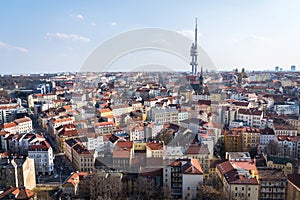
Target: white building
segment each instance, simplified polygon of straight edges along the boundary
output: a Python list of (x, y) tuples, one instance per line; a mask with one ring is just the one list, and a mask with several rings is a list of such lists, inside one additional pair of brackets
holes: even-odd
[(187, 112), (179, 112), (178, 115), (178, 121), (180, 122), (189, 118), (189, 113)]
[(137, 123), (139, 124), (134, 124), (130, 125), (129, 130), (130, 137), (130, 141), (144, 140), (145, 138), (145, 132), (143, 123)]
[(300, 136), (286, 137), (287, 136), (280, 137), (282, 136), (278, 136), (278, 143), (279, 147), (278, 149), (279, 151), (278, 156), (283, 157), (287, 157), (300, 159)]
[(73, 116), (60, 116), (58, 117), (52, 118), (48, 120), (49, 126), (53, 129), (54, 129), (61, 126), (72, 124), (74, 123), (75, 119)]
[(279, 124), (275, 123), (273, 124), (275, 135), (278, 136), (297, 136), (297, 128), (289, 124)]
[(260, 137), (260, 143), (258, 147), (258, 153), (262, 153), (264, 150), (268, 145), (271, 141), (273, 141), (277, 143), (278, 141), (273, 129), (269, 128), (265, 128), (267, 129), (261, 130)]
[(104, 141), (103, 136), (102, 134), (92, 133), (87, 133), (87, 141), (88, 139), (87, 145), (87, 149), (90, 150), (96, 150), (98, 152), (103, 152), (104, 150)]
[(274, 106), (274, 110), (277, 114), (282, 115), (299, 115), (299, 104), (295, 102), (291, 101), (287, 101), (283, 104), (275, 104)]
[(153, 108), (147, 113), (147, 117), (150, 121), (151, 120), (156, 123), (178, 123), (178, 110), (174, 108)]
[(49, 174), (53, 174), (54, 168), (54, 157), (53, 150), (49, 143), (47, 141), (43, 141), (35, 144), (30, 145), (28, 149), (28, 157), (34, 159), (36, 173), (45, 175), (46, 174), (51, 175)]
[(123, 114), (127, 114), (131, 112), (132, 111), (133, 111), (131, 106), (123, 104), (121, 105), (115, 105), (111, 106), (113, 115), (116, 116), (118, 116)]
[(176, 147), (178, 146), (166, 146), (165, 153), (165, 157), (168, 158), (182, 158), (186, 155), (186, 151), (184, 147), (180, 146)]
[(236, 120), (239, 120), (245, 122), (247, 126), (252, 127), (260, 127), (261, 125), (261, 121), (263, 118), (263, 111), (254, 109), (240, 109), (237, 111), (237, 115)]
[(196, 159), (177, 159), (172, 163), (168, 166), (165, 167), (163, 171), (164, 186), (165, 186), (170, 190), (171, 194), (174, 199), (195, 199), (198, 191), (198, 188), (199, 184), (203, 183), (203, 172), (198, 160)]
[(14, 120), (15, 124), (16, 123), (18, 127), (18, 132), (21, 133), (27, 133), (33, 130), (32, 127), (32, 121), (29, 117), (25, 117), (23, 118), (22, 118)]

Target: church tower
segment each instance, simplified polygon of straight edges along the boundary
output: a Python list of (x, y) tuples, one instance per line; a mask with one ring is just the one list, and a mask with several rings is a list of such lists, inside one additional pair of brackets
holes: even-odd
[(204, 88), (203, 83), (203, 70), (201, 65), (201, 70), (199, 78), (199, 79), (198, 93), (204, 93), (204, 89), (203, 86)]

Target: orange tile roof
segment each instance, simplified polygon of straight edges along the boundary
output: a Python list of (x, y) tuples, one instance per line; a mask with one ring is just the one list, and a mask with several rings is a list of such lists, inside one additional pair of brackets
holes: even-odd
[(253, 160), (249, 161), (230, 161), (232, 165), (235, 169), (242, 168), (240, 169), (251, 170), (257, 170), (256, 166)]
[(106, 108), (98, 110), (100, 113), (111, 112), (112, 112), (109, 108)]
[(63, 184), (65, 185), (67, 183), (71, 183), (75, 188), (78, 184), (79, 182), (79, 175), (76, 173), (72, 173), (66, 180)]
[(66, 105), (62, 107), (67, 110), (73, 109), (72, 108), (72, 106), (70, 105)]
[(203, 172), (199, 162), (197, 159), (191, 159), (191, 166), (188, 167), (184, 172), (184, 173), (189, 174), (203, 174)]
[(18, 193), (17, 193), (15, 198), (18, 199), (29, 199), (35, 195), (35, 192), (32, 191), (28, 189), (20, 189)]
[(118, 147), (123, 148), (132, 148), (133, 146), (133, 142), (131, 141), (118, 141), (117, 144)]
[(19, 107), (19, 105), (0, 105), (0, 110), (12, 109), (15, 108)]
[(14, 122), (8, 122), (10, 123), (6, 123), (2, 125), (1, 126), (5, 129), (15, 127), (18, 125)]
[(0, 136), (4, 136), (10, 132), (4, 131), (0, 131)]
[(26, 117), (22, 118), (14, 120), (14, 122), (16, 122), (18, 124), (27, 122), (31, 122), (32, 121), (29, 117)]

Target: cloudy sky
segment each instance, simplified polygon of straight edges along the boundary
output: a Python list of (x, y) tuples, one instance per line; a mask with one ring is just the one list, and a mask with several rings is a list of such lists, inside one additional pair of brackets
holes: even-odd
[(198, 17), (199, 35), (199, 43), (211, 58), (219, 69), (230, 70), (235, 67), (250, 69), (273, 69), (276, 65), (288, 70), (292, 64), (300, 67), (300, 57), (299, 53), (300, 41), (299, 37), (300, 33), (300, 1), (294, 0), (218, 0), (189, 0), (183, 1), (179, 0), (125, 1), (117, 0), (105, 1), (53, 1), (47, 0), (41, 1), (25, 0), (21, 1), (11, 0), (1, 0), (0, 7), (0, 74), (73, 71), (78, 71), (84, 61), (93, 50), (100, 44), (116, 35), (130, 30), (149, 27), (155, 27), (178, 31), (191, 37), (194, 24), (194, 18)]

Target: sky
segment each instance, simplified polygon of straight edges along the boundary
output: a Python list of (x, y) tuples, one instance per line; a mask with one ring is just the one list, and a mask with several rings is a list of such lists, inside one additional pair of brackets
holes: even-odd
[[(299, 37), (300, 33), (300, 1), (294, 0), (213, 0), (155, 0), (147, 1), (139, 0), (81, 1), (55, 1), (45, 0), (41, 1), (27, 0), (0, 0), (0, 74), (21, 73), (42, 73), (72, 71), (79, 71), (84, 61), (95, 48), (105, 41), (117, 35), (131, 30), (150, 27), (160, 28), (178, 31), (190, 37), (193, 35), (194, 19), (198, 17), (199, 44), (206, 52), (214, 62), (219, 70), (231, 70), (236, 67), (240, 68), (244, 67), (248, 70), (258, 70), (273, 69), (277, 65), (289, 71), (291, 65), (300, 66), (300, 58), (299, 53), (300, 41)], [(190, 68), (187, 62), (187, 69)]]

